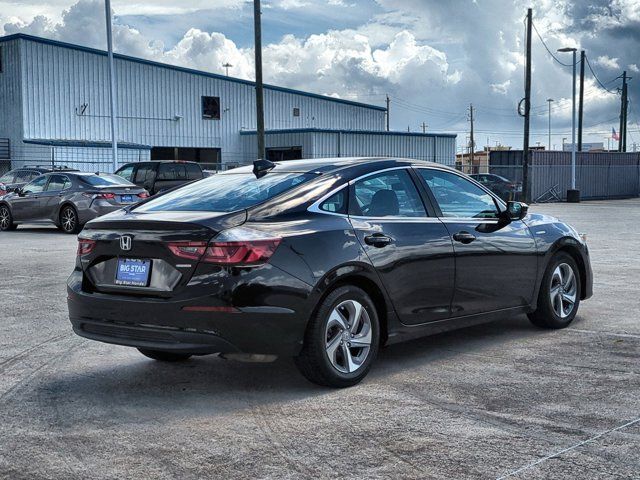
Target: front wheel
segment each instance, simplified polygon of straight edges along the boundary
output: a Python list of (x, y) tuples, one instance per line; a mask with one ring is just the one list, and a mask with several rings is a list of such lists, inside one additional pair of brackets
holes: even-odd
[(11, 231), (16, 229), (17, 225), (13, 221), (10, 209), (6, 205), (2, 205), (0, 208), (0, 231)]
[(576, 316), (580, 302), (581, 291), (580, 274), (575, 260), (568, 253), (560, 252), (553, 257), (548, 266), (541, 284), (536, 311), (528, 315), (531, 322), (537, 326), (544, 328), (558, 329), (567, 327)]
[(72, 206), (68, 205), (61, 210), (60, 215), (60, 227), (62, 231), (68, 234), (75, 234), (79, 232), (81, 228), (77, 212)]
[(354, 286), (342, 286), (332, 291), (322, 302), (308, 325), (302, 351), (295, 361), (300, 372), (311, 382), (321, 385), (341, 388), (352, 386), (360, 382), (367, 374), (377, 354), (379, 339), (379, 320), (375, 306), (369, 296), (361, 289)]

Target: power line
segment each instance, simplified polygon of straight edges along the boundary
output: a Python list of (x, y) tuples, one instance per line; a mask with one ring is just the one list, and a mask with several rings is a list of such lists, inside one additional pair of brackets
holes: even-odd
[[(600, 80), (595, 73), (589, 61), (589, 59), (585, 54), (585, 60), (586, 58), (587, 65), (593, 76), (601, 87), (607, 92), (612, 94), (617, 95), (617, 92), (614, 92), (608, 89), (605, 86)], [(616, 77), (616, 78), (606, 83), (611, 83), (611, 82), (616, 80), (620, 77)]]
[(532, 20), (532, 25), (538, 37), (549, 54), (556, 62), (564, 66), (571, 67), (574, 65), (572, 63), (568, 64), (561, 61), (556, 57), (548, 47), (541, 36), (536, 27), (534, 22)]

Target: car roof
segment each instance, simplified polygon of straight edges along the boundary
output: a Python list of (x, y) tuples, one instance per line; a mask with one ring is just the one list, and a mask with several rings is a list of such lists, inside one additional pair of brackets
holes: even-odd
[[(334, 158), (291, 160), (275, 162), (276, 167), (271, 171), (282, 173), (311, 173), (322, 174), (335, 172), (350, 167), (365, 165), (373, 167), (378, 166), (392, 166), (389, 164), (397, 164), (397, 166), (417, 166), (448, 167), (438, 163), (427, 161), (403, 158), (383, 157), (336, 157)], [(226, 174), (249, 173), (253, 170), (252, 164), (221, 172), (222, 175)]]

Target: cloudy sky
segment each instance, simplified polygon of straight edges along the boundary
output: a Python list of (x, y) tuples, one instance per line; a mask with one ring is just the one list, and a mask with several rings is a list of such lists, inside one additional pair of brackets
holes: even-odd
[[(421, 131), (423, 121), (429, 131), (457, 132), (459, 148), (468, 136), (468, 105), (474, 103), (476, 145), (522, 145), (522, 120), (517, 116), (516, 105), (523, 95), (524, 49), (524, 19), (528, 5), (534, 8), (534, 25), (551, 52), (566, 45), (585, 49), (592, 69), (606, 88), (598, 84), (587, 67), (585, 86), (585, 141), (604, 141), (618, 125), (620, 97), (615, 92), (621, 81), (615, 79), (626, 69), (634, 79), (630, 82), (629, 146), (640, 139), (640, 0), (536, 0), (532, 1), (506, 0), (263, 0), (264, 77), (266, 82), (384, 106), (385, 94), (391, 97), (391, 125), (394, 130)], [(144, 0), (111, 0), (114, 13), (114, 41), (116, 51), (173, 64), (222, 73), (225, 61), (232, 64), (230, 75), (253, 80), (252, 2), (241, 0)], [(0, 35), (22, 32), (105, 49), (104, 9), (102, 0), (0, 0)], [(571, 67), (560, 65), (549, 55), (539, 37), (533, 33), (532, 141), (547, 145), (548, 98), (552, 98), (552, 143), (559, 147), (564, 136), (570, 140), (571, 110)], [(560, 62), (571, 63), (570, 54), (556, 54)]]

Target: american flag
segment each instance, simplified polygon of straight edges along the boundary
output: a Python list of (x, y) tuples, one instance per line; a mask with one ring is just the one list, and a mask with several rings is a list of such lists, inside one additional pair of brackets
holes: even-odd
[(612, 139), (618, 141), (620, 140), (619, 134), (616, 132), (614, 127), (612, 127)]

